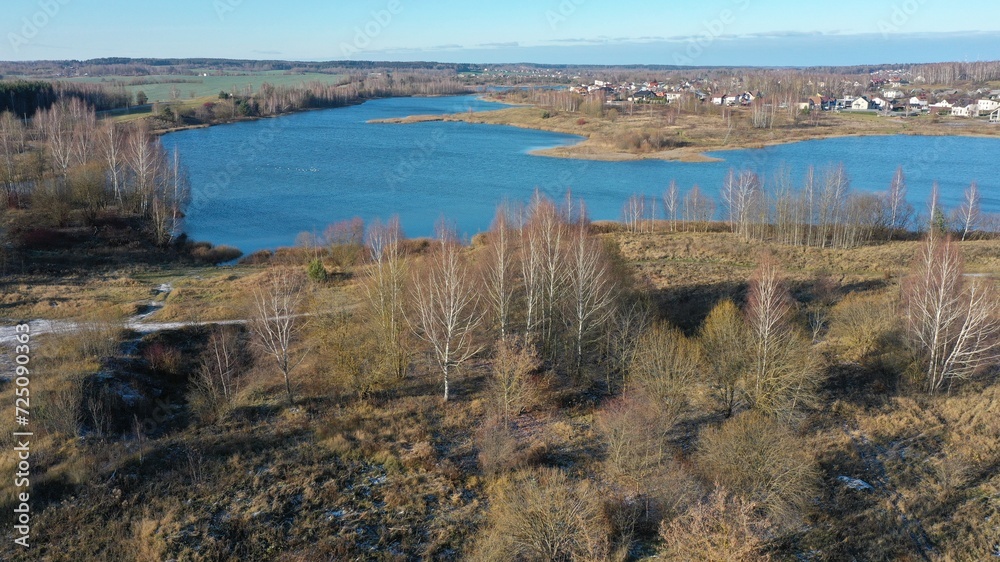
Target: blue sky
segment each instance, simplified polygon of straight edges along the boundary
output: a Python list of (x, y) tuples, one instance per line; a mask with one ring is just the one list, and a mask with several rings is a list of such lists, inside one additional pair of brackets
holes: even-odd
[(0, 60), (81, 59), (107, 56), (265, 58), (306, 60), (365, 59), (495, 63), (509, 62), (623, 64), (774, 65), (844, 64), (1000, 59), (1000, 28), (996, 0), (966, 0), (958, 4), (941, 0), (840, 0), (826, 4), (787, 0), (620, 1), (600, 0), (508, 0), (492, 2), (441, 0), (356, 0), (352, 2), (235, 0), (174, 0), (168, 3), (141, 3), (110, 0), (12, 0), (4, 3)]

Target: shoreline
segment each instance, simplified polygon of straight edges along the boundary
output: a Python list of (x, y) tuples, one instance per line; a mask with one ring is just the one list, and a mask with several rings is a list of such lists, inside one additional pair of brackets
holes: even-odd
[[(219, 126), (276, 118), (285, 117), (307, 112), (343, 108), (361, 105), (370, 101), (395, 98), (425, 98), (476, 95), (476, 92), (468, 92), (453, 94), (423, 94), (376, 97), (353, 100), (342, 105), (327, 107), (312, 107), (297, 109), (272, 115), (260, 116), (249, 116), (228, 120), (215, 122), (184, 125), (151, 131), (151, 133), (158, 136), (183, 131), (209, 128)], [(145, 115), (140, 118), (149, 118), (153, 115)]]
[[(800, 137), (762, 139), (738, 145), (720, 145), (684, 146), (653, 152), (625, 151), (611, 147), (595, 139), (593, 135), (585, 131), (571, 132), (557, 126), (543, 126), (538, 123), (519, 122), (515, 119), (491, 119), (499, 116), (500, 110), (471, 114), (416, 115), (367, 121), (371, 124), (384, 124), (405, 125), (430, 122), (463, 122), (475, 124), (500, 125), (581, 137), (575, 144), (532, 150), (529, 154), (542, 157), (599, 161), (629, 161), (658, 160), (697, 163), (721, 162), (726, 159), (708, 154), (727, 151), (759, 149), (801, 142), (853, 137), (908, 136), (989, 138), (1000, 139), (1000, 126), (989, 124), (984, 126), (995, 128), (995, 134), (977, 131), (917, 130), (901, 127), (897, 130), (873, 130), (869, 132), (861, 132), (850, 130), (815, 132), (804, 130)], [(520, 108), (543, 109), (529, 104), (513, 104), (502, 102)]]

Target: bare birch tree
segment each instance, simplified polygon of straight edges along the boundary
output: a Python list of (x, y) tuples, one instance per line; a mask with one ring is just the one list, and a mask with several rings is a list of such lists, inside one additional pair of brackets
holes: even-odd
[(528, 259), (536, 260), (540, 270), (540, 293), (538, 323), (543, 347), (550, 355), (555, 353), (557, 333), (555, 329), (558, 319), (559, 305), (567, 284), (566, 246), (569, 230), (564, 213), (551, 201), (536, 193), (534, 198), (527, 226), (529, 237), (533, 237), (529, 246), (529, 251), (538, 252), (539, 256)]
[(963, 266), (958, 245), (949, 239), (928, 237), (920, 249), (911, 274), (904, 284), (903, 303), (908, 335), (924, 370), (927, 392), (936, 392), (955, 380), (969, 377), (982, 365), (1000, 359), (1000, 319), (1000, 303), (995, 288), (986, 281), (980, 280), (966, 284), (963, 273)]
[(236, 403), (237, 397), (243, 386), (246, 361), (237, 328), (221, 326), (213, 330), (209, 338), (208, 345), (201, 358), (197, 377), (193, 383), (197, 398), (203, 401), (206, 408), (213, 416), (217, 417), (233, 407)]
[(404, 314), (405, 310), (407, 263), (402, 247), (403, 235), (397, 216), (393, 216), (386, 223), (376, 220), (370, 225), (367, 235), (367, 244), (371, 262), (366, 271), (366, 278), (363, 284), (373, 329), (376, 334), (379, 359), (390, 377), (398, 381), (404, 377), (409, 367), (410, 353), (406, 339), (407, 326)]
[(477, 309), (477, 294), (463, 256), (462, 247), (458, 242), (453, 231), (443, 223), (439, 223), (437, 240), (423, 270), (414, 277), (413, 287), (414, 318), (411, 323), (417, 336), (429, 345), (444, 381), (444, 402), (450, 397), (450, 380), (453, 373), (483, 348), (474, 341), (475, 332), (482, 318)]
[(126, 148), (127, 162), (132, 175), (132, 181), (135, 198), (134, 209), (142, 215), (146, 215), (152, 202), (157, 185), (158, 176), (162, 173), (163, 156), (162, 149), (152, 136), (145, 121), (140, 121), (128, 137), (128, 144)]
[(291, 372), (305, 359), (305, 352), (296, 352), (295, 345), (304, 325), (300, 311), (305, 295), (305, 278), (299, 271), (287, 269), (273, 269), (267, 272), (259, 284), (252, 289), (253, 306), (250, 326), (255, 337), (255, 343), (264, 354), (273, 358), (284, 379), (285, 387), (289, 404), (294, 405)]
[(124, 175), (126, 163), (125, 147), (127, 142), (125, 129), (109, 118), (100, 128), (97, 135), (97, 142), (107, 168), (108, 180), (119, 209), (123, 209), (124, 205), (123, 189), (125, 180)]
[(484, 265), (482, 272), (485, 290), (486, 302), (491, 322), (498, 332), (500, 341), (504, 341), (513, 332), (512, 320), (516, 297), (518, 292), (517, 265), (516, 261), (518, 236), (511, 224), (511, 213), (508, 205), (504, 204), (497, 209), (491, 230), (488, 234)]
[(668, 188), (664, 194), (663, 199), (666, 218), (670, 223), (670, 232), (676, 231), (676, 225), (678, 218), (678, 213), (680, 206), (680, 199), (679, 190), (676, 180), (671, 180)]
[(749, 360), (747, 378), (744, 384), (744, 393), (748, 404), (754, 409), (770, 415), (790, 414), (796, 407), (807, 404), (813, 397), (812, 393), (818, 381), (818, 374), (808, 341), (791, 322), (793, 310), (791, 298), (776, 261), (771, 256), (764, 256), (750, 282), (750, 291), (744, 316), (747, 324)]
[(567, 276), (570, 300), (569, 312), (566, 316), (573, 337), (574, 355), (574, 370), (578, 377), (582, 371), (585, 344), (590, 342), (592, 337), (609, 318), (613, 311), (614, 292), (615, 288), (611, 278), (604, 250), (600, 241), (590, 235), (587, 218), (581, 218), (575, 226), (569, 240)]
[(896, 171), (887, 194), (887, 201), (890, 213), (889, 227), (888, 232), (888, 239), (891, 240), (896, 230), (905, 228), (905, 205), (906, 189), (905, 176), (901, 165)]
[(26, 130), (22, 122), (12, 112), (3, 112), (0, 116), (0, 166), (2, 166), (3, 181), (8, 205), (16, 193), (19, 174), (18, 167), (18, 157), (26, 148)]
[(979, 227), (980, 217), (980, 197), (977, 182), (972, 182), (969, 187), (965, 190), (963, 203), (958, 210), (959, 227), (962, 229), (962, 235), (961, 240), (964, 242), (970, 233)]

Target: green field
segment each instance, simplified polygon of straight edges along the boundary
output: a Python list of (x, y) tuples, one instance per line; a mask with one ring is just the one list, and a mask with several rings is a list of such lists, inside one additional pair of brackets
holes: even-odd
[(210, 76), (192, 75), (156, 75), (141, 77), (142, 80), (156, 83), (128, 85), (138, 77), (128, 76), (76, 77), (65, 80), (72, 82), (105, 84), (111, 86), (121, 83), (133, 94), (141, 90), (146, 94), (150, 102), (171, 100), (171, 90), (175, 85), (179, 93), (179, 99), (184, 100), (208, 96), (216, 96), (221, 91), (240, 90), (249, 85), (255, 90), (265, 82), (277, 86), (298, 86), (305, 82), (319, 81), (325, 83), (335, 83), (342, 79), (343, 75), (311, 73), (287, 74), (283, 71), (277, 71), (248, 74), (229, 74), (220, 76), (212, 75), (212, 71), (205, 71)]

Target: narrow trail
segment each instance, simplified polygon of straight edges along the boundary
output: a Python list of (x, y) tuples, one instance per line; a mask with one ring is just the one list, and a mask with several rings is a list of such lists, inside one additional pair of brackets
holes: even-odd
[[(162, 322), (150, 322), (150, 318), (163, 308), (166, 299), (173, 290), (171, 284), (160, 284), (153, 292), (154, 298), (142, 304), (139, 312), (126, 320), (122, 326), (125, 330), (133, 332), (137, 335), (123, 342), (124, 354), (128, 355), (128, 348), (137, 345), (142, 336), (152, 333), (200, 326), (245, 324), (248, 320), (240, 319), (213, 321)], [(0, 327), (0, 381), (10, 372), (13, 364), (11, 356), (20, 334), (17, 330), (18, 321), (6, 321)], [(36, 319), (27, 322), (32, 340), (38, 336), (48, 334), (71, 333), (85, 329), (86, 323), (81, 321)]]
[[(140, 312), (126, 320), (123, 325), (124, 329), (143, 334), (194, 327), (198, 326), (243, 324), (248, 322), (244, 319), (238, 319), (214, 321), (156, 322), (148, 321), (154, 315), (163, 308), (167, 296), (172, 292), (173, 288), (170, 284), (162, 284), (154, 290), (154, 295), (158, 297), (162, 296), (162, 300), (151, 300), (141, 305)], [(87, 325), (83, 322), (68, 320), (56, 320), (36, 319), (26, 322), (30, 327), (30, 333), (32, 337), (46, 334), (75, 332)], [(0, 346), (9, 347), (16, 342), (17, 331), (15, 322), (9, 321), (0, 326)]]

